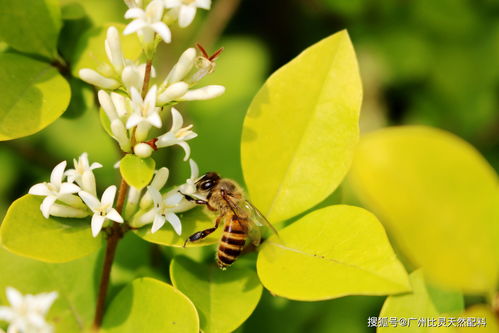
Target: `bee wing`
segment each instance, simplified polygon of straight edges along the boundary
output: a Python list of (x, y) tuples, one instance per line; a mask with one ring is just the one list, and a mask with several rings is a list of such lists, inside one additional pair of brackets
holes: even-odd
[(247, 200), (244, 200), (243, 203), (244, 207), (250, 214), (250, 219), (258, 226), (264, 226), (269, 227), (272, 231), (274, 233), (278, 236), (278, 233), (274, 226), (271, 224), (259, 210)]
[(260, 245), (261, 237), (261, 232), (260, 227), (250, 220), (250, 222), (248, 226), (248, 236), (252, 244), (256, 247)]

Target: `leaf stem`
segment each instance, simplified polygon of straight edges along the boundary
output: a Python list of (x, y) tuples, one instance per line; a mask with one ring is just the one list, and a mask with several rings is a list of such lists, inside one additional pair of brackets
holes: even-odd
[[(121, 224), (113, 222), (112, 226), (108, 230), (108, 235), (103, 268), (101, 277), (93, 325), (92, 324), (92, 329), (95, 333), (100, 329), (104, 313), (105, 302), (110, 279), (111, 270), (119, 240), (123, 237), (125, 230)], [(122, 212), (127, 192), (129, 187), (123, 178), (120, 184), (116, 206), (116, 210), (121, 214)]]

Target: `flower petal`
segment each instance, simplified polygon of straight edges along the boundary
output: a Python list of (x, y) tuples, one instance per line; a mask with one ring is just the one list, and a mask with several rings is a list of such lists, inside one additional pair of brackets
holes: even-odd
[(89, 169), (92, 170), (99, 168), (102, 168), (103, 166), (103, 165), (97, 162), (93, 162), (90, 166)]
[(170, 131), (172, 132), (176, 132), (182, 128), (183, 122), (183, 118), (181, 114), (176, 108), (172, 107), (171, 109), (172, 121), (172, 125)]
[(171, 84), (183, 80), (186, 75), (190, 72), (194, 64), (196, 57), (196, 51), (194, 48), (190, 48), (183, 52), (178, 61), (174, 66), (168, 75), (166, 80)]
[(49, 218), (50, 214), (50, 209), (57, 199), (55, 196), (50, 195), (45, 198), (40, 206), (41, 211), (43, 216), (47, 219)]
[(176, 233), (180, 236), (182, 232), (182, 226), (180, 220), (177, 216), (176, 214), (169, 212), (166, 215), (166, 219), (172, 226)]
[(151, 231), (151, 233), (155, 233), (158, 230), (164, 225), (165, 221), (165, 217), (161, 215), (155, 215), (152, 228)]
[(185, 152), (185, 156), (183, 160), (186, 161), (189, 159), (190, 155), (190, 146), (184, 141), (179, 141), (177, 144), (183, 148)]
[(102, 228), (103, 224), (105, 220), (105, 217), (100, 215), (96, 213), (92, 216), (91, 225), (92, 233), (93, 237), (96, 237), (99, 233)]
[[(14, 313), (10, 307), (4, 306), (0, 306), (0, 320), (4, 321), (11, 322), (14, 317)], [(1, 329), (0, 332), (2, 332)]]
[(84, 81), (91, 84), (104, 89), (116, 89), (120, 87), (120, 83), (113, 79), (105, 77), (93, 70), (88, 68), (84, 68), (79, 71), (79, 77)]
[(225, 87), (220, 85), (209, 85), (204, 87), (196, 89), (190, 90), (183, 96), (179, 99), (183, 101), (201, 100), (205, 100), (217, 97), (221, 95), (225, 92)]
[(211, 0), (196, 0), (196, 6), (203, 9), (210, 10), (211, 6)]
[(99, 200), (93, 195), (89, 193), (84, 191), (79, 191), (78, 194), (83, 200), (88, 207), (94, 212), (100, 208), (101, 206), (101, 204)]
[(135, 20), (129, 23), (124, 30), (123, 33), (125, 35), (131, 34), (136, 32), (148, 26), (148, 25), (144, 20), (140, 19), (135, 19)]
[(172, 8), (179, 7), (181, 4), (181, 0), (164, 0), (164, 4), (166, 8)]
[(108, 205), (112, 206), (114, 202), (114, 199), (116, 194), (117, 188), (115, 185), (112, 185), (108, 187), (104, 192), (101, 199), (101, 204), (104, 206)]
[(190, 180), (191, 178), (192, 180), (198, 177), (199, 175), (199, 169), (197, 163), (192, 159), (189, 160), (189, 161), (191, 172)]
[(153, 126), (157, 128), (161, 128), (162, 126), (162, 122), (161, 118), (157, 112), (154, 112), (148, 116), (147, 119), (149, 123)]
[(196, 7), (191, 5), (184, 5), (180, 7), (178, 22), (179, 22), (179, 26), (183, 28), (188, 26), (189, 25), (190, 25), (194, 18), (196, 13)]
[(114, 221), (118, 223), (123, 223), (124, 221), (122, 217), (118, 212), (116, 209), (112, 208), (107, 214), (106, 217), (109, 219)]
[(168, 192), (164, 200), (165, 204), (168, 206), (174, 206), (180, 203), (180, 202), (184, 197), (182, 194), (177, 191), (171, 191), (169, 192)]
[(62, 182), (62, 181), (67, 162), (66, 161), (62, 161), (55, 167), (54, 168), (51, 174), (50, 178), (50, 182), (55, 185), (59, 187)]
[(142, 122), (143, 118), (139, 115), (137, 113), (133, 113), (129, 118), (127, 121), (126, 128), (129, 129), (136, 126), (141, 122)]
[(157, 215), (157, 208), (152, 208), (152, 209), (143, 214), (139, 219), (140, 222), (145, 223), (149, 223), (153, 221), (155, 216)]
[(156, 22), (155, 24), (154, 22), (151, 26), (156, 33), (162, 38), (164, 42), (169, 43), (171, 42), (171, 32), (167, 25), (165, 23), (161, 22)]
[(98, 99), (101, 106), (110, 121), (114, 121), (113, 120), (118, 118), (118, 116), (109, 94), (103, 90), (99, 90), (98, 95)]
[(143, 9), (137, 8), (131, 8), (126, 11), (124, 16), (126, 19), (130, 19), (141, 18), (145, 16), (145, 12)]
[(166, 183), (168, 179), (169, 175), (169, 169), (165, 167), (162, 167), (155, 172), (155, 176), (151, 182), (150, 187), (152, 187), (159, 191)]
[(36, 184), (31, 187), (28, 193), (33, 195), (46, 196), (50, 195), (51, 193), (51, 192), (48, 188), (46, 183), (38, 183), (40, 184)]
[(162, 197), (159, 191), (155, 187), (149, 186), (148, 185), (147, 190), (153, 201), (155, 205), (160, 205), (161, 201), (162, 201)]
[(24, 298), (22, 294), (16, 289), (12, 287), (6, 287), (6, 295), (9, 302), (12, 306), (13, 308), (17, 308), (21, 306), (23, 303)]
[(69, 183), (65, 182), (66, 183), (62, 183), (59, 192), (59, 194), (66, 194), (77, 193), (79, 190), (80, 192), (80, 187), (74, 184)]
[(35, 296), (37, 301), (37, 310), (41, 312), (44, 316), (48, 311), (53, 303), (57, 298), (58, 297), (58, 293), (54, 291), (55, 292), (43, 293)]

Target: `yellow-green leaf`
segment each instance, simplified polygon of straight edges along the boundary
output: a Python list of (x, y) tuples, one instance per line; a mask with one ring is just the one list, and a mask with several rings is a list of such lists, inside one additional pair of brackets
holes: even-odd
[(59, 33), (62, 25), (61, 19), (60, 6), (58, 0), (0, 0), (0, 38), (15, 49), (24, 52), (37, 54), (54, 60), (57, 56), (57, 45)]
[[(208, 213), (202, 207), (198, 207), (186, 212), (178, 214), (182, 224), (182, 233), (179, 237), (168, 223), (160, 229), (154, 233), (151, 233), (151, 225), (147, 225), (139, 229), (133, 230), (137, 235), (147, 241), (158, 244), (167, 246), (182, 247), (186, 239), (191, 235), (196, 232), (214, 227), (216, 216)], [(185, 245), (188, 247), (193, 247), (210, 245), (216, 243), (221, 236), (221, 227), (219, 229), (203, 239), (195, 242), (190, 242)]]
[(66, 80), (59, 74), (55, 68), (46, 63), (17, 54), (3, 53), (0, 57), (0, 141), (13, 139), (33, 134), (43, 129), (60, 117), (69, 104), (70, 95), (70, 87)]
[(42, 261), (58, 263), (70, 261), (88, 255), (101, 247), (102, 243), (101, 237), (92, 237), (89, 218), (83, 219), (50, 217), (45, 219), (40, 210), (40, 205), (43, 199), (41, 196), (25, 195), (12, 203), (1, 225), (0, 232), (1, 242), (4, 247), (13, 253)]
[(362, 201), (378, 215), (392, 234), (398, 246), (415, 265), (424, 268), (426, 275), (436, 283), (469, 292), (486, 292), (495, 288), (498, 274), (499, 255), (497, 244), (499, 244), (497, 175), (484, 158), (469, 144), (445, 131), (424, 127), (400, 127), (384, 129), (368, 135), (361, 142), (352, 169), (352, 184)]
[(279, 232), (280, 238), (273, 236), (262, 245), (257, 262), (258, 274), (263, 285), (274, 294), (296, 300), (321, 300), (350, 295), (383, 295), (404, 292), (410, 289), (407, 274), (392, 249), (382, 226), (374, 215), (361, 208), (343, 205), (337, 205), (314, 211)]
[(138, 189), (141, 189), (148, 185), (152, 178), (154, 174), (155, 168), (155, 161), (151, 157), (143, 159), (133, 154), (127, 154), (120, 162), (120, 172), (125, 181), (130, 185)]
[(208, 264), (197, 263), (183, 256), (173, 258), (170, 268), (170, 275), (174, 286), (190, 298), (199, 311), (201, 330), (206, 333), (216, 333), (232, 332), (246, 320), (251, 314), (260, 300), (262, 287), (255, 272), (251, 269), (233, 267), (225, 271), (220, 270), (214, 263)]
[(398, 324), (396, 328), (391, 325), (387, 327), (378, 327), (377, 332), (381, 333), (386, 332), (396, 332), (396, 331), (412, 333), (419, 333), (430, 332), (431, 327), (419, 327), (417, 320), (421, 318), (433, 318), (437, 319), (438, 313), (427, 291), (422, 271), (418, 270), (410, 274), (409, 276), (412, 288), (412, 293), (408, 293), (403, 295), (399, 295), (389, 296), (386, 300), (378, 317), (383, 318), (397, 317), (398, 319), (402, 318), (406, 319), (411, 318), (417, 318), (416, 320), (412, 320), (409, 326), (402, 327)]
[(358, 139), (358, 120), (361, 103), (362, 91), (355, 53), (347, 32), (342, 30), (310, 47), (270, 77), (252, 101), (244, 122), (241, 150), (243, 173), (253, 203), (274, 223), (294, 216), (319, 203), (335, 190), (349, 169), (354, 149)]
[(134, 281), (119, 292), (117, 296), (113, 299), (106, 312), (103, 322), (103, 332), (135, 333), (140, 332), (166, 332), (199, 333), (199, 321), (196, 309), (192, 303), (186, 296), (176, 289), (169, 285), (151, 278), (141, 278)]

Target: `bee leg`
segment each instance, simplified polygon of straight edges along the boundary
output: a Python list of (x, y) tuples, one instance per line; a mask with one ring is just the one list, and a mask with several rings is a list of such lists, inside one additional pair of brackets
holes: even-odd
[(220, 216), (216, 218), (215, 225), (213, 228), (209, 228), (195, 233), (188, 237), (185, 241), (183, 247), (185, 247), (187, 243), (188, 242), (192, 242), (197, 241), (206, 237), (217, 229), (221, 219), (221, 216)]

